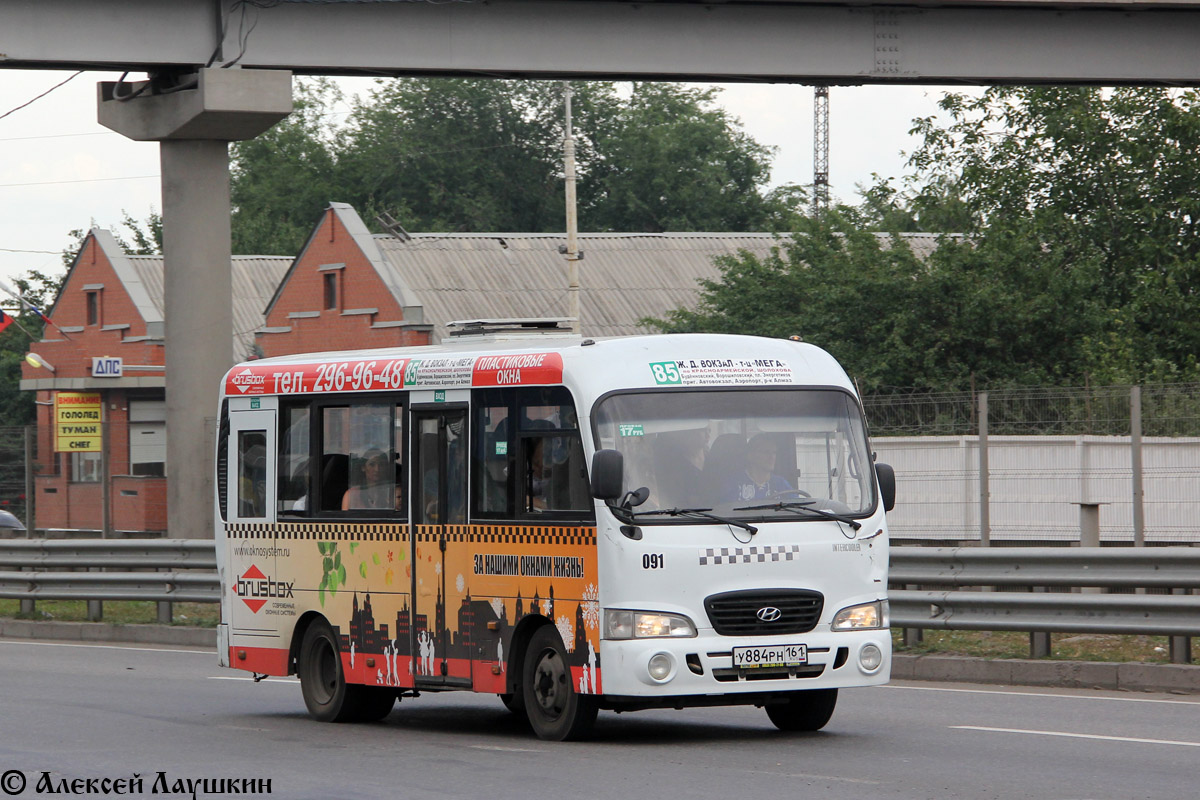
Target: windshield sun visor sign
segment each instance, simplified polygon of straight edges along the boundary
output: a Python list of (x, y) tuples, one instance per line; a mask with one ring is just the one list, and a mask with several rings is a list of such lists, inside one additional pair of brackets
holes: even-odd
[(787, 362), (771, 358), (754, 359), (744, 358), (714, 358), (710, 359), (686, 359), (648, 363), (655, 385), (704, 386), (758, 384), (791, 384), (795, 382), (792, 368)]
[(304, 394), (396, 390), (408, 388), (438, 388), (556, 384), (562, 381), (563, 363), (559, 353), (524, 353), (526, 354), (446, 357), (355, 359), (345, 361), (302, 364), (248, 365), (236, 368), (226, 378), (226, 394), (233, 396)]

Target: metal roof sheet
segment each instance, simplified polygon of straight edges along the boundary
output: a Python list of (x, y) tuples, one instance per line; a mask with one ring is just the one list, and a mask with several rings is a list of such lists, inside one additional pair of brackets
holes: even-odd
[[(567, 262), (559, 248), (566, 245), (564, 234), (496, 233), (415, 233), (407, 243), (385, 233), (374, 237), (387, 269), (413, 290), (424, 309), (424, 321), (434, 325), (434, 342), (445, 339), (447, 321), (472, 318), (528, 318), (566, 315), (568, 305)], [(663, 317), (675, 308), (696, 306), (700, 281), (721, 278), (713, 259), (747, 251), (761, 258), (786, 242), (788, 237), (767, 233), (587, 233), (578, 235), (584, 257), (580, 264), (582, 334), (589, 336), (612, 336), (651, 332), (640, 320)], [(936, 248), (940, 234), (903, 234), (917, 258), (924, 259)], [(890, 235), (878, 234), (885, 246)]]
[[(254, 332), (265, 324), (264, 310), (291, 263), (293, 258), (282, 256), (233, 256), (231, 260), (233, 330), (234, 355), (238, 361), (250, 357), (254, 341)], [(164, 316), (164, 281), (163, 256), (127, 256), (129, 261), (147, 290), (150, 298), (160, 316)]]

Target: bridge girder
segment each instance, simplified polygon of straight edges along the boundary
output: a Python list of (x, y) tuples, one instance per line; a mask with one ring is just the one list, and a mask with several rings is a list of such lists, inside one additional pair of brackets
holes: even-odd
[(893, 83), (999, 83), (1200, 84), (1200, 48), (1195, 47), (1200, 8), (1175, 2), (1049, 4), (961, 0), (952, 6), (938, 4), (871, 6), (842, 2), (820, 4), (776, 3), (604, 2), (588, 0), (492, 0), (488, 2), (280, 3), (267, 7), (227, 0), (0, 0), (0, 67), (152, 71), (237, 62), (241, 66), (327, 74), (465, 74), (554, 78), (582, 77), (800, 82), (828, 84)]

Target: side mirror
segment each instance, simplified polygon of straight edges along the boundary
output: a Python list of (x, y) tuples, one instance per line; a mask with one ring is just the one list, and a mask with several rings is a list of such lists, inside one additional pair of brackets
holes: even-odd
[(620, 451), (608, 449), (603, 449), (594, 452), (591, 468), (591, 493), (594, 498), (607, 501), (619, 500), (623, 493), (623, 456)]
[(894, 470), (890, 465), (883, 463), (876, 463), (875, 468), (882, 501), (885, 511), (892, 511), (895, 505), (896, 487)]

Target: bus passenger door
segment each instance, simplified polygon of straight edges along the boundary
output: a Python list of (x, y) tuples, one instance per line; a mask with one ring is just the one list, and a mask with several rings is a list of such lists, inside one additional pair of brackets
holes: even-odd
[(470, 683), (470, 649), (463, 644), (463, 632), (451, 633), (451, 627), (458, 628), (460, 591), (455, 580), (450, 581), (455, 597), (447, 595), (447, 548), (467, 521), (467, 474), (466, 409), (442, 407), (435, 411), (417, 410), (413, 412), (412, 506), (413, 530), (413, 589), (414, 603), (412, 627), (416, 684)]
[[(234, 586), (229, 625), (234, 642), (253, 656), (280, 648), (280, 633), (277, 622), (286, 618), (272, 612), (271, 604), (278, 601), (267, 588), (273, 582), (283, 580), (277, 567), (275, 552), (276, 490), (276, 461), (275, 456), (276, 414), (274, 410), (233, 411), (229, 412), (229, 434), (227, 446), (226, 499), (227, 535), (229, 580)], [(274, 670), (270, 674), (285, 674)]]

